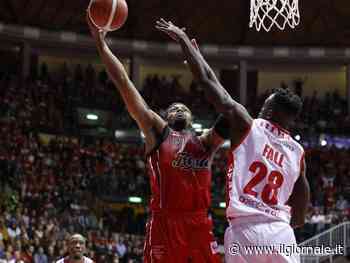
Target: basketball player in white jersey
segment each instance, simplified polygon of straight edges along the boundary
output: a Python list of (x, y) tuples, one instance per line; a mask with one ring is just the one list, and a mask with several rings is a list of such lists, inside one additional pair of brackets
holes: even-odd
[(57, 261), (56, 263), (95, 263), (89, 258), (84, 256), (85, 251), (86, 247), (86, 241), (84, 237), (82, 235), (78, 234), (74, 234), (69, 238), (68, 243), (68, 249), (69, 255), (68, 256)]
[[(296, 242), (292, 227), (303, 226), (310, 193), (309, 186), (305, 174), (306, 170), (303, 147), (292, 138), (287, 130), (297, 117), (302, 107), (301, 99), (287, 89), (280, 89), (273, 93), (265, 102), (258, 118), (254, 120), (244, 107), (233, 99), (220, 84), (213, 71), (200, 53), (194, 41), (189, 39), (184, 30), (161, 18), (156, 24), (156, 28), (166, 33), (180, 44), (194, 76), (204, 88), (205, 94), (209, 102), (215, 107), (218, 112), (223, 114), (227, 121), (227, 137), (231, 142), (227, 174), (227, 206), (226, 215), (230, 224), (225, 234), (225, 259), (227, 263), (300, 262), (299, 255), (295, 253), (288, 253), (296, 246)], [(249, 246), (261, 246), (257, 251), (252, 251)]]

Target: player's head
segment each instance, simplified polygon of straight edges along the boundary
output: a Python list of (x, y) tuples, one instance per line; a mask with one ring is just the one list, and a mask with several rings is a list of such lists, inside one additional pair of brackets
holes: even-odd
[(285, 128), (290, 127), (298, 116), (302, 109), (302, 101), (300, 97), (292, 92), (287, 88), (285, 89), (279, 88), (272, 93), (265, 101), (263, 106), (259, 114), (259, 117), (265, 119), (273, 121)]
[(172, 104), (167, 108), (166, 113), (166, 119), (170, 127), (175, 130), (180, 131), (188, 128), (191, 127), (192, 121), (192, 113), (187, 106), (182, 103), (177, 102)]
[(74, 234), (69, 238), (68, 242), (69, 256), (74, 260), (78, 260), (82, 259), (85, 251), (85, 246), (86, 240), (82, 235), (78, 234)]

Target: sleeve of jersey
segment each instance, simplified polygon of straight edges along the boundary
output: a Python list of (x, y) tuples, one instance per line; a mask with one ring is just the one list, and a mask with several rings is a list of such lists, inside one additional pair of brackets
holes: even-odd
[(224, 139), (229, 139), (230, 135), (230, 127), (229, 122), (221, 113), (216, 120), (214, 124), (214, 130), (218, 135)]

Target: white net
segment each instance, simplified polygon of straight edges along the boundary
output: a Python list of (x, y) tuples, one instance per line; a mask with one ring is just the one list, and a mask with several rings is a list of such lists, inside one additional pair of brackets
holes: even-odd
[(266, 31), (270, 31), (274, 24), (279, 30), (284, 30), (287, 24), (292, 28), (298, 25), (300, 21), (300, 16), (298, 4), (298, 0), (251, 0), (250, 15), (250, 27), (255, 27), (258, 32), (262, 28)]

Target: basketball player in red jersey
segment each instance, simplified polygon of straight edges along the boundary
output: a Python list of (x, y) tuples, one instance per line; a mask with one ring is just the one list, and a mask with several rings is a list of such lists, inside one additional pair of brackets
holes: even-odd
[[(188, 37), (184, 31), (170, 22), (160, 19), (156, 24), (157, 29), (167, 34), (181, 45), (184, 54), (194, 76), (204, 88), (207, 99), (211, 102), (217, 111), (223, 115), (229, 125), (229, 137), (231, 141), (231, 148), (229, 156), (227, 175), (227, 204), (226, 215), (230, 225), (225, 234), (225, 258), (227, 263), (292, 262), (300, 262), (296, 247), (296, 242), (292, 228), (303, 225), (310, 194), (309, 185), (305, 175), (306, 168), (303, 147), (292, 138), (287, 130), (294, 122), (302, 108), (301, 99), (287, 89), (280, 89), (274, 92), (265, 102), (258, 118), (254, 120), (244, 107), (233, 99), (222, 86), (194, 43)], [(248, 247), (261, 246), (265, 252), (248, 250)]]
[(184, 104), (174, 103), (167, 108), (165, 120), (149, 108), (129, 78), (122, 64), (111, 52), (105, 41), (105, 34), (97, 29), (87, 17), (91, 33), (95, 40), (100, 55), (107, 69), (108, 74), (115, 84), (123, 99), (129, 112), (145, 136), (145, 148), (152, 195), (150, 206), (152, 212), (151, 219), (147, 226), (147, 234), (145, 243), (144, 258), (144, 263), (208, 263), (221, 262), (217, 250), (217, 246), (212, 233), (212, 223), (207, 214), (210, 203), (211, 169), (212, 158), (217, 149), (224, 142), (220, 134), (223, 130), (222, 121), (218, 120), (213, 128), (198, 138), (190, 129), (192, 120), (192, 113)]
[(89, 258), (84, 256), (85, 251), (86, 247), (85, 248), (86, 241), (84, 237), (82, 235), (78, 234), (74, 234), (69, 238), (68, 243), (68, 249), (69, 255), (68, 256), (57, 261), (56, 263), (95, 263)]

